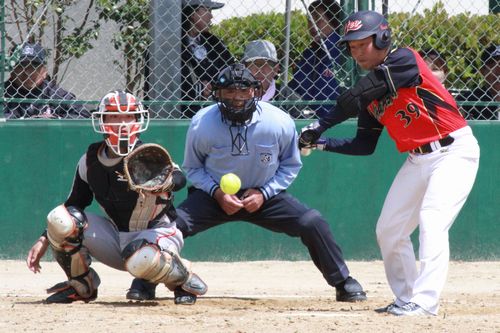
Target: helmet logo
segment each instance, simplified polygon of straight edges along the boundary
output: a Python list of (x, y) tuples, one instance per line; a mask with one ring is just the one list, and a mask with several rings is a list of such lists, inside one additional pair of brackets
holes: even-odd
[(388, 25), (386, 24), (382, 24), (379, 26), (380, 30), (387, 30), (388, 29)]
[(363, 24), (361, 20), (352, 20), (354, 21), (349, 20), (345, 26), (344, 31), (344, 35), (351, 31), (355, 31), (361, 29), (363, 26)]

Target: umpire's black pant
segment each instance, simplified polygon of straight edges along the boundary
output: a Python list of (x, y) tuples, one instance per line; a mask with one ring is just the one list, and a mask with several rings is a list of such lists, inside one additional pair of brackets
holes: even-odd
[(178, 217), (176, 220), (177, 226), (182, 232), (185, 238), (191, 236), (215, 226), (232, 221), (246, 221), (275, 232), (284, 233), (293, 237), (300, 237), (302, 243), (306, 246), (315, 265), (322, 273), (327, 282), (332, 286), (344, 281), (349, 275), (349, 271), (343, 258), (341, 250), (335, 241), (328, 224), (318, 211), (309, 208), (284, 191), (264, 202), (263, 206), (256, 212), (250, 213), (243, 209), (232, 215), (228, 215), (224, 212), (215, 199), (202, 190), (190, 188), (188, 196), (177, 208)]

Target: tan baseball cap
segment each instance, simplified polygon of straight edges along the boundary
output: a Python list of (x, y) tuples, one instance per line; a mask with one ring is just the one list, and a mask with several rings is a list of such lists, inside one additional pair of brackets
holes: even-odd
[(183, 7), (192, 6), (190, 7), (201, 6), (211, 9), (218, 9), (222, 8), (225, 4), (209, 0), (183, 0)]
[(249, 62), (261, 59), (271, 61), (278, 64), (277, 52), (274, 44), (269, 41), (265, 40), (256, 40), (249, 42), (246, 46), (242, 60), (242, 62)]

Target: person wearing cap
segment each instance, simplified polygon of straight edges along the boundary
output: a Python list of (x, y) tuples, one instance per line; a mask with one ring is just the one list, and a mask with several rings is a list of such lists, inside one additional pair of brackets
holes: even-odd
[[(481, 63), (480, 72), (484, 78), (484, 84), (476, 88), (469, 92), (457, 96), (457, 100), (471, 102), (500, 102), (500, 45), (491, 44), (485, 49), (481, 55)], [(483, 120), (500, 120), (500, 107), (493, 105), (484, 106), (474, 105), (464, 105), (462, 108), (465, 114), (466, 119)]]
[[(285, 100), (291, 101), (302, 99), (292, 89), (287, 86), (280, 86), (275, 79), (279, 73), (279, 63), (275, 46), (270, 41), (264, 40), (255, 40), (247, 43), (242, 61), (256, 79), (260, 81), (262, 86), (262, 93), (261, 100), (265, 102)], [(284, 106), (280, 108), (286, 111), (294, 118), (301, 118), (303, 115), (300, 107), (294, 106)]]
[(419, 51), (419, 54), (424, 60), (433, 74), (438, 80), (440, 83), (444, 85), (449, 71), (448, 67), (444, 58), (437, 50), (430, 48)]
[[(302, 54), (301, 58), (296, 65), (292, 79), (288, 85), (305, 100), (314, 101), (336, 100), (340, 92), (340, 89), (335, 72), (335, 68), (340, 68), (342, 61), (341, 51), (336, 44), (339, 40), (338, 30), (340, 26), (340, 21), (341, 7), (335, 0), (316, 0), (309, 5), (308, 10), (314, 22), (308, 20), (309, 33), (313, 39), (311, 45)], [(319, 117), (325, 115), (334, 105), (308, 105)], [(325, 53), (327, 49), (329, 54)]]
[[(176, 225), (186, 239), (223, 224), (244, 221), (268, 230), (299, 239), (306, 248), (313, 262), (335, 294), (335, 299), (340, 302), (353, 302), (364, 301), (368, 298), (360, 283), (352, 276), (328, 223), (321, 213), (300, 202), (287, 191), (299, 173), (302, 165), (297, 147), (297, 132), (293, 119), (281, 109), (260, 100), (261, 84), (242, 63), (236, 63), (223, 69), (214, 83), (213, 92), (215, 103), (202, 109), (192, 118), (186, 137), (183, 168), (191, 185), (187, 197), (177, 208)], [(240, 179), (241, 187), (237, 192), (228, 193), (221, 184), (221, 178), (228, 172), (232, 172)], [(138, 295), (150, 300), (154, 295), (154, 287), (134, 280)], [(182, 300), (184, 304), (195, 304), (197, 295), (183, 294)]]
[[(181, 96), (183, 101), (207, 101), (211, 95), (211, 84), (221, 69), (234, 62), (232, 55), (221, 40), (210, 32), (211, 21), (213, 17), (211, 11), (222, 8), (225, 4), (208, 0), (183, 0), (182, 19), (182, 45), (181, 56), (182, 62), (181, 71), (182, 79), (181, 88), (182, 92)], [(189, 105), (182, 108), (184, 117), (190, 118), (203, 106), (199, 105)]]
[[(5, 91), (4, 98), (16, 98), (64, 100), (75, 100), (75, 95), (61, 88), (54, 82), (50, 80), (46, 65), (46, 51), (39, 43), (25, 43), (21, 46), (19, 59), (13, 69), (8, 80), (4, 83)], [(33, 102), (8, 102), (4, 104), (5, 118), (10, 119), (43, 118), (55, 119), (68, 118), (86, 118), (90, 117), (90, 113), (81, 105), (73, 104), (63, 104), (52, 101), (48, 103), (43, 102), (39, 103)]]
[[(448, 91), (437, 79), (417, 51), (406, 47), (392, 48), (392, 35), (388, 20), (378, 12), (366, 10), (353, 13), (347, 19), (341, 43), (359, 66), (369, 72), (353, 86), (338, 97), (336, 106), (324, 117), (302, 129), (299, 140), (299, 147), (351, 155), (373, 155), (384, 126), (400, 153), (407, 153), (407, 158), (393, 181), (385, 200), (376, 227), (376, 236), (383, 260), (388, 283), (394, 295), (394, 302), (378, 311), (398, 316), (426, 316), (438, 314), (440, 296), (446, 281), (450, 256), (449, 241), (449, 231), (472, 189), (479, 165), (480, 149), (471, 129), (459, 111), (456, 102)], [(358, 124), (355, 136), (351, 138), (320, 137), (326, 130), (354, 116), (358, 116)], [(419, 227), (419, 267), (410, 235)], [(373, 197), (359, 198), (360, 206)]]

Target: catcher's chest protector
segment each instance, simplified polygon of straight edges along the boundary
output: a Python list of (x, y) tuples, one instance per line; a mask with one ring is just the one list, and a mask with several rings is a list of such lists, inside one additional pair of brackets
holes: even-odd
[(128, 184), (126, 180), (121, 174), (123, 174), (123, 161), (112, 167), (105, 167), (97, 160), (97, 152), (102, 142), (90, 146), (87, 155), (87, 181), (97, 201), (117, 226), (120, 231), (128, 231), (129, 227), (129, 222), (138, 200), (139, 194), (128, 189)]

